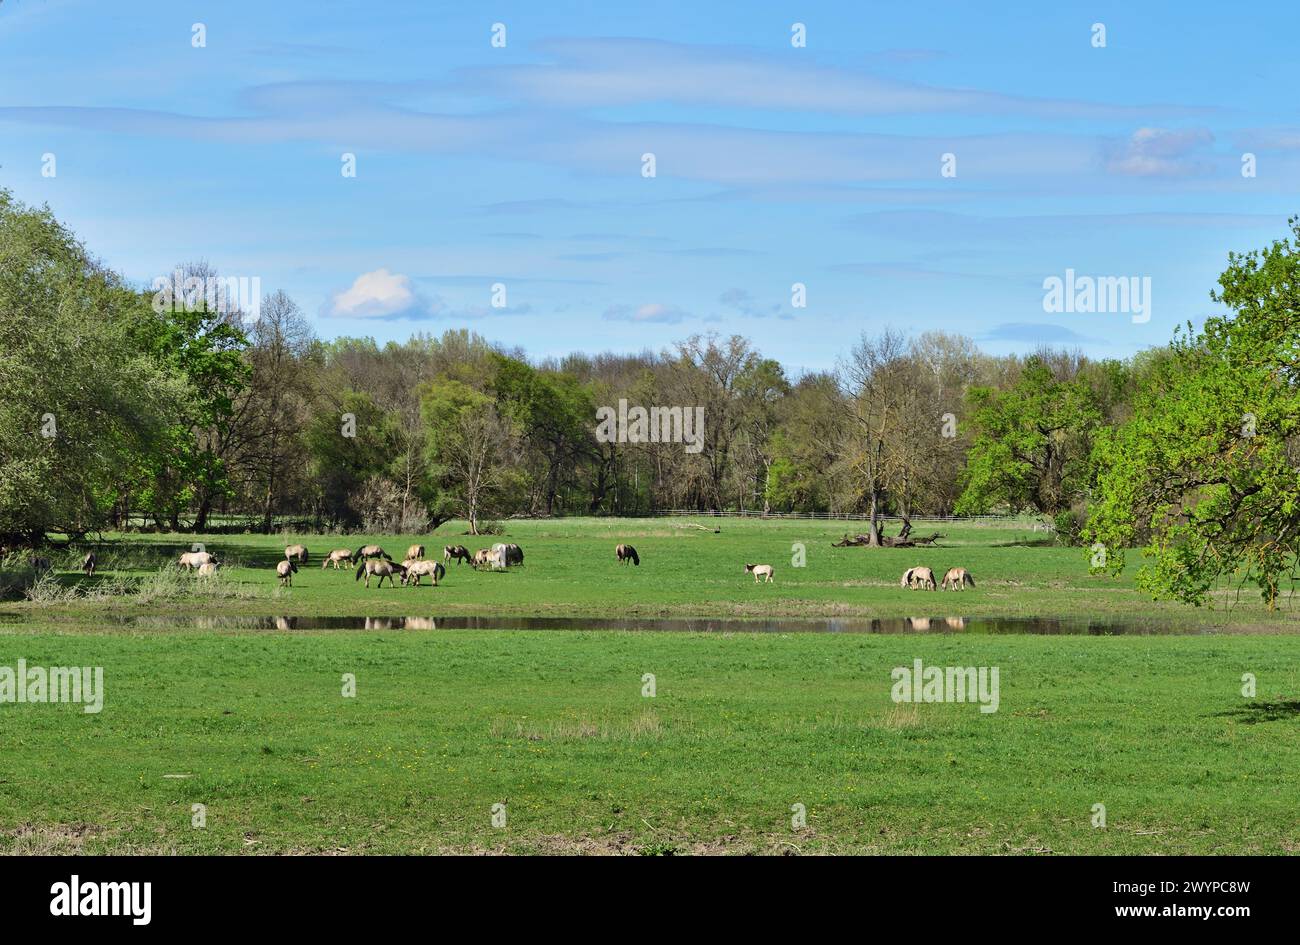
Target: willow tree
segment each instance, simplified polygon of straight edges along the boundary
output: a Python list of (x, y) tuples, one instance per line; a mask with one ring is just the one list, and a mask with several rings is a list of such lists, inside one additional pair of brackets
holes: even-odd
[(1158, 362), (1138, 391), (1129, 422), (1100, 434), (1092, 457), (1098, 485), (1085, 534), (1105, 551), (1096, 564), (1117, 574), (1126, 564), (1125, 549), (1140, 544), (1145, 561), (1138, 573), (1138, 585), (1158, 595), (1201, 605), (1222, 582), (1254, 583), (1271, 608), (1284, 584), (1293, 583), (1300, 546), (1300, 280), (1300, 218), (1291, 219), (1292, 236), (1261, 250), (1232, 255), (1211, 297), (1233, 313), (1207, 319), (1199, 335), (1188, 329), (1172, 342), (1169, 357)]

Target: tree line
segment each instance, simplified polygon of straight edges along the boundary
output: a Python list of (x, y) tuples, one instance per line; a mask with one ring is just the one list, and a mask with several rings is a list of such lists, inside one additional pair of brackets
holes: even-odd
[[(1148, 562), (1140, 578), (1156, 592), (1196, 601), (1241, 565), (1271, 601), (1293, 568), (1299, 537), (1296, 359), (1300, 356), (1300, 263), (1292, 240), (1230, 258), (1214, 298), (1233, 312), (1130, 358), (1095, 360), (1065, 349), (994, 357), (963, 336), (943, 333), (865, 335), (832, 369), (793, 377), (743, 337), (692, 336), (658, 352), (586, 354), (536, 361), (463, 329), (380, 345), (370, 338), (318, 338), (298, 305), (281, 291), (262, 299), (256, 320), (193, 292), (159, 307), (154, 290), (131, 285), (100, 262), (46, 209), (28, 208), (0, 190), (0, 545), (20, 546), (133, 526), (176, 531), (295, 528), (421, 533), (462, 517), (476, 534), (506, 516), (646, 515), (665, 510), (866, 513), (869, 540), (879, 541), (882, 517), (1031, 511), (1053, 521), (1063, 539), (1104, 548), (1098, 568), (1121, 569), (1127, 548), (1144, 547)], [(698, 447), (597, 436), (596, 416), (619, 403), (704, 408)], [(185, 277), (207, 282), (218, 275), (202, 261), (181, 267)]]

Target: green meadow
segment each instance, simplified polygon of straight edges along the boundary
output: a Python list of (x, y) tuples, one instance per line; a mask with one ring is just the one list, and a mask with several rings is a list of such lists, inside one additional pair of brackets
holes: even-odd
[[(1293, 853), (1300, 848), (1300, 639), (1289, 607), (1271, 613), (1248, 591), (1224, 591), (1211, 610), (1153, 603), (1124, 578), (1089, 576), (1087, 556), (1019, 522), (994, 526), (916, 523), (916, 533), (945, 532), (936, 549), (832, 549), (845, 524), (725, 519), (509, 521), (504, 535), (471, 540), (453, 524), (430, 536), (107, 536), (93, 581), (64, 570), (35, 600), (0, 604), (0, 665), (104, 667), (103, 710), (93, 714), (74, 704), (0, 703), (0, 852), (343, 853)], [(614, 616), (1055, 616), (1158, 623), (1176, 633), (1085, 636), (951, 633), (684, 633), (608, 631), (212, 631), (189, 619), (205, 615), (430, 615), (469, 613)], [(452, 564), (442, 587), (366, 589), (348, 572), (319, 569), (321, 553), (376, 540), (398, 559), (410, 543), (485, 545), (500, 539), (522, 545), (524, 567), (494, 574)], [(976, 702), (893, 702), (893, 668), (923, 665), (998, 668), (998, 711), (985, 713)], [(149, 577), (194, 540), (225, 558), (226, 571), (206, 587)], [(900, 590), (898, 575), (915, 565), (970, 568), (978, 585), (961, 593)], [(307, 543), (312, 559), (288, 589), (277, 589), (272, 565), (291, 541)], [(619, 540), (637, 545), (642, 566), (618, 566), (612, 551)], [(776, 583), (755, 586), (743, 563), (772, 563)], [(114, 617), (165, 617), (140, 630)], [(790, 563), (802, 542), (805, 567)]]
[[(74, 623), (96, 628), (104, 615), (397, 615), (512, 614), (516, 615), (761, 617), (784, 616), (994, 616), (1083, 617), (1165, 621), (1187, 626), (1269, 630), (1300, 626), (1300, 616), (1289, 601), (1270, 613), (1253, 587), (1223, 587), (1206, 609), (1155, 600), (1134, 588), (1132, 566), (1120, 578), (1089, 574), (1089, 551), (1060, 545), (1049, 533), (1035, 532), (1029, 519), (991, 525), (916, 521), (914, 535), (943, 534), (936, 547), (905, 549), (834, 548), (832, 544), (864, 523), (700, 517), (641, 519), (586, 518), (507, 521), (501, 535), (471, 537), (457, 521), (427, 535), (110, 535), (96, 547), (101, 571), (93, 580), (77, 575), (80, 550), (52, 556), (61, 573), (47, 601), (0, 603), (0, 619), (34, 621), (58, 630)], [(378, 543), (399, 562), (410, 544), (424, 544), (427, 555), (439, 557), (445, 544), (463, 544), (472, 551), (499, 541), (518, 543), (525, 551), (525, 565), (504, 573), (480, 572), (452, 562), (442, 586), (365, 588), (349, 570), (320, 569), (328, 550)], [(217, 580), (174, 581), (142, 602), (129, 594), (96, 595), (96, 588), (145, 579), (198, 543), (225, 562)], [(972, 571), (977, 587), (960, 593), (911, 591), (898, 587), (901, 573), (916, 565), (929, 566), (939, 578), (949, 567), (962, 566)], [(287, 544), (305, 543), (312, 558), (293, 578), (293, 587), (280, 590), (274, 570)], [(758, 585), (744, 571), (745, 563), (770, 563), (775, 569), (774, 583)], [(641, 566), (619, 565), (613, 551), (619, 542), (633, 543), (641, 556)]]

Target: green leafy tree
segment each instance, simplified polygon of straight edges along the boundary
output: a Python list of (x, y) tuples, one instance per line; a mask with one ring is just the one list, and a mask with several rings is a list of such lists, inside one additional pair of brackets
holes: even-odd
[[(309, 460), (312, 480), (319, 494), (323, 511), (332, 526), (357, 527), (363, 520), (357, 499), (365, 482), (385, 469), (393, 447), (394, 435), (393, 422), (374, 402), (368, 394), (346, 390), (333, 410), (314, 414), (303, 432), (303, 441)], [(341, 419), (350, 416), (346, 425)]]
[(442, 480), (448, 494), (469, 524), (471, 534), (478, 535), (481, 517), (495, 510), (495, 504), (510, 483), (511, 473), (508, 463), (513, 432), (508, 420), (501, 416), (493, 398), (459, 381), (447, 380), (429, 384), (422, 399), (422, 411), (428, 432), (427, 450), (436, 475)]
[(184, 379), (138, 343), (138, 326), (154, 317), (141, 296), (97, 263), (49, 211), (28, 209), (0, 190), (0, 542), (38, 543), (49, 531), (78, 536), (107, 523), (124, 478), (145, 458), (164, 450), (189, 392)]
[(1040, 356), (1029, 357), (1018, 380), (1006, 391), (984, 386), (972, 388), (967, 396), (975, 434), (968, 454), (963, 493), (954, 507), (957, 514), (980, 514), (1002, 506), (1014, 511), (1030, 509), (1050, 516), (1069, 508), (1071, 502), (1086, 492), (1092, 436), (1102, 422), (1102, 412), (1096, 393), (1081, 377), (1062, 380)]
[(595, 404), (592, 389), (569, 374), (538, 371), (521, 360), (494, 353), (496, 365), (494, 384), (502, 410), (514, 423), (543, 461), (542, 502), (545, 515), (553, 515), (557, 510), (557, 496), (575, 478), (579, 461), (595, 456), (594, 423)]
[(1092, 457), (1097, 473), (1097, 494), (1086, 528), (1087, 537), (1105, 547), (1104, 567), (1117, 574), (1126, 565), (1126, 548), (1141, 544), (1145, 561), (1138, 573), (1138, 584), (1155, 594), (1201, 605), (1218, 581), (1233, 576), (1254, 583), (1272, 607), (1284, 582), (1291, 582), (1300, 549), (1300, 252), (1300, 218), (1291, 219), (1292, 239), (1279, 240), (1263, 250), (1231, 255), (1212, 298), (1235, 313), (1207, 319), (1199, 335), (1188, 330), (1171, 344), (1169, 356), (1154, 362), (1135, 398), (1132, 417), (1118, 428), (1100, 435)]

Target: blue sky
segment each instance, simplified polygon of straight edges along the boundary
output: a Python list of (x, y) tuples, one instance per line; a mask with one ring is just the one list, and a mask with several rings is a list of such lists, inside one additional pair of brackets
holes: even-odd
[[(1200, 13), (1174, 2), (864, 4), (860, 2), (546, 3), (120, 2), (0, 0), (0, 183), (26, 202), (49, 205), (107, 263), (143, 285), (191, 258), (290, 292), (323, 335), (373, 335), (381, 341), (464, 326), (535, 355), (655, 349), (694, 332), (743, 333), (794, 370), (829, 368), (863, 331), (937, 329), (967, 333), (992, 352), (1025, 351), (1045, 341), (1111, 357), (1167, 342), (1175, 326), (1213, 312), (1208, 294), (1231, 249), (1253, 249), (1286, 234), (1286, 216), (1300, 211), (1300, 107), (1293, 88), (1300, 5), (1273, 1)], [(1137, 325), (1126, 313), (1045, 313), (1043, 280), (1066, 273), (1151, 278), (1151, 321)], [(807, 286), (807, 307), (791, 306), (792, 284)], [(791, 46), (793, 23), (806, 25), (807, 47)], [(492, 307), (493, 283), (506, 285), (506, 307)], [(342, 154), (356, 155), (356, 177), (342, 176)], [(642, 176), (642, 154), (655, 154), (656, 177)], [(956, 155), (956, 177), (941, 175), (943, 154)], [(1245, 152), (1255, 154), (1257, 176), (1241, 175)], [(505, 48), (492, 46), (493, 24), (505, 24)], [(43, 155), (55, 155), (57, 176), (42, 176)], [(193, 24), (206, 26), (206, 47), (193, 46)], [(1105, 24), (1105, 48), (1094, 47), (1094, 23)]]

